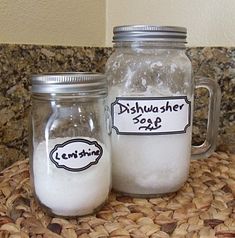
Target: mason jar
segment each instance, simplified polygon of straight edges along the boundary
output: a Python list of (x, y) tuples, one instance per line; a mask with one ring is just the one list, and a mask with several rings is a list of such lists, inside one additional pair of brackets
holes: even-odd
[(177, 191), (184, 183), (188, 177), (191, 154), (192, 123), (195, 87), (204, 87), (209, 90), (210, 98), (206, 141), (197, 148), (193, 147), (194, 153), (193, 158), (207, 156), (214, 150), (217, 133), (220, 101), (220, 89), (215, 81), (206, 78), (198, 79), (194, 82), (191, 63), (185, 53), (186, 33), (186, 28), (165, 26), (133, 25), (115, 27), (113, 40), (114, 44), (114, 51), (108, 60), (106, 66), (106, 74), (108, 82), (108, 96), (107, 105), (110, 109), (112, 121), (112, 131), (111, 135), (113, 170), (113, 188), (118, 192), (132, 196), (153, 197), (157, 195)]
[(31, 156), (30, 160), (31, 172), (31, 180), (33, 185), (35, 197), (44, 209), (48, 212), (56, 215), (65, 216), (79, 216), (93, 213), (99, 209), (105, 202), (110, 191), (111, 181), (110, 143), (107, 131), (107, 122), (109, 119), (104, 105), (107, 94), (107, 86), (106, 79), (103, 74), (81, 73), (53, 73), (49, 74), (36, 75), (32, 77), (32, 102), (31, 125)]

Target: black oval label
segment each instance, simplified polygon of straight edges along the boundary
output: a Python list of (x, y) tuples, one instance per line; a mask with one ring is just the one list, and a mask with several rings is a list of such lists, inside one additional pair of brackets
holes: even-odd
[(55, 164), (57, 168), (62, 168), (69, 171), (73, 172), (77, 172), (82, 171), (87, 169), (93, 165), (96, 165), (99, 161), (103, 153), (103, 150), (101, 145), (96, 141), (92, 141), (85, 139), (80, 138), (76, 139), (72, 139), (65, 142), (64, 143), (55, 145), (55, 147), (50, 151), (49, 156), (50, 160)]

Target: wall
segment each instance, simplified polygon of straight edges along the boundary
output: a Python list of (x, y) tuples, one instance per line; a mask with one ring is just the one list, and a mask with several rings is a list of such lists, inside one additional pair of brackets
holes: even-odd
[(112, 39), (112, 29), (114, 25), (133, 24), (142, 24), (165, 25), (176, 25), (188, 27), (188, 38), (189, 46), (235, 46), (235, 0), (144, 0), (106, 0), (106, 45), (112, 45), (111, 41)]
[(104, 46), (105, 40), (105, 0), (24, 0), (0, 0), (0, 43), (17, 43), (21, 44), (25, 43), (30, 44), (57, 45), (97, 46)]
[(188, 27), (188, 38), (189, 46), (235, 46), (235, 32), (234, 28), (235, 16), (235, 0), (0, 0), (0, 43), (6, 43), (56, 45), (97, 46), (112, 46), (112, 29), (114, 25), (131, 24), (140, 24), (179, 25)]

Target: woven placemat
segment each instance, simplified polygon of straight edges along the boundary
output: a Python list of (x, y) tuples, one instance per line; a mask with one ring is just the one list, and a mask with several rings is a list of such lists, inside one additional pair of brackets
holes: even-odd
[(118, 237), (123, 238), (128, 237), (143, 238), (148, 237), (153, 238), (157, 237), (161, 238), (170, 237), (203, 237), (207, 238), (214, 237), (235, 237), (235, 155), (228, 154), (221, 152), (217, 152), (207, 159), (192, 161), (190, 171), (190, 175), (187, 181), (180, 191), (167, 196), (149, 199), (144, 199), (124, 197), (111, 192), (109, 199), (105, 206), (96, 215), (73, 219), (65, 219), (57, 217), (51, 217), (45, 214), (36, 203), (32, 195), (29, 177), (29, 170), (28, 160), (19, 161), (14, 164), (0, 173), (0, 237), (21, 238), (57, 238), (62, 237), (71, 238), (75, 237), (88, 238)]

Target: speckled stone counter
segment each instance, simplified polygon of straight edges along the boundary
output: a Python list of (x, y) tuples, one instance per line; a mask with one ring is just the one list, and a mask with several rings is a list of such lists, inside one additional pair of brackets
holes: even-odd
[[(59, 46), (12, 45), (0, 45), (0, 143), (0, 171), (17, 160), (28, 157), (28, 120), (31, 102), (30, 99), (30, 75), (44, 72), (83, 71), (104, 72), (104, 67), (107, 60), (112, 51), (112, 48), (65, 47)], [(234, 120), (235, 110), (235, 48), (188, 48), (187, 53), (192, 62), (195, 76), (204, 76), (212, 78), (219, 83), (222, 93), (221, 113), (219, 130), (218, 145), (220, 150), (225, 150), (235, 151), (235, 124)], [(206, 105), (208, 100), (207, 93), (203, 90), (197, 90), (194, 126), (194, 143), (199, 144), (204, 140), (207, 111)]]

